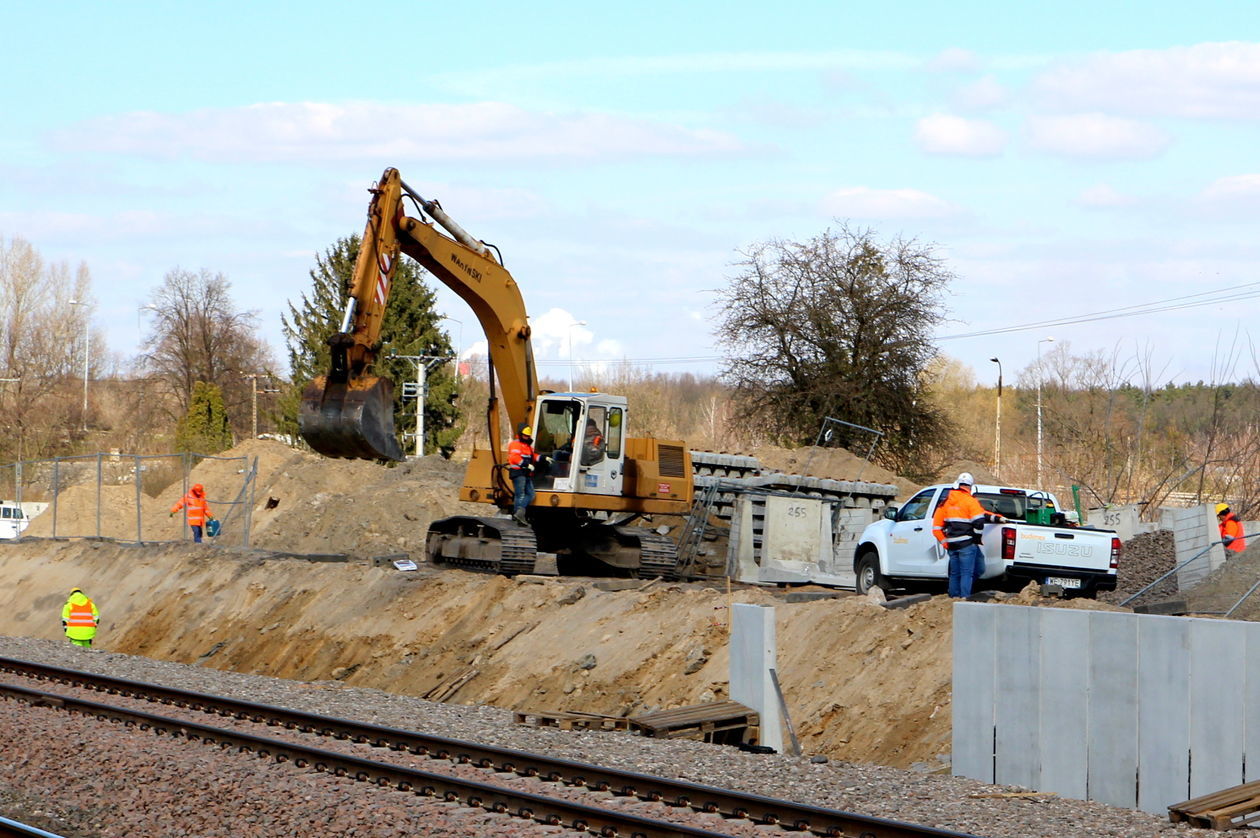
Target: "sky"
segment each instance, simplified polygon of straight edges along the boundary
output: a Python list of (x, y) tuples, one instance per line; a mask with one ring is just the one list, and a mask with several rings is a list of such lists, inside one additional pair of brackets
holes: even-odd
[[(262, 336), (284, 357), (279, 315), (309, 287), (316, 255), (364, 226), (369, 187), (388, 166), (477, 237), (497, 245), (526, 298), (543, 376), (622, 359), (650, 371), (714, 373), (740, 340), (718, 332), (716, 299), (746, 249), (770, 239), (805, 240), (843, 224), (931, 245), (955, 275), (936, 336), (939, 348), (991, 384), (997, 356), (1009, 382), (1049, 352), (1101, 353), (1162, 382), (1256, 377), (1250, 349), (1260, 286), (1260, 8), (1248, 0), (1198, 2), (781, 2), (497, 3), (163, 2), (0, 2), (6, 98), (0, 113), (0, 238), (28, 240), (48, 261), (87, 266), (93, 278), (92, 327), (120, 357), (139, 352), (152, 293), (172, 268), (223, 273), (240, 308), (257, 310)], [(464, 302), (439, 286), (439, 307), (463, 353), (474, 350), (481, 329)]]

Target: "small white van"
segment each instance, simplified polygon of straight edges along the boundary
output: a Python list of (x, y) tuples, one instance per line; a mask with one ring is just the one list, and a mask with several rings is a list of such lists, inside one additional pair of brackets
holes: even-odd
[(12, 501), (0, 501), (0, 539), (17, 539), (29, 524), (29, 519), (20, 505)]

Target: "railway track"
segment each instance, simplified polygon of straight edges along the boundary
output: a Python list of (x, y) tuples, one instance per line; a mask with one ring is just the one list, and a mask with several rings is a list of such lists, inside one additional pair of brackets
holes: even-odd
[[(143, 730), (251, 753), (276, 762), (351, 778), (370, 785), (422, 795), (539, 822), (604, 836), (719, 836), (732, 834), (687, 824), (674, 813), (700, 812), (761, 826), (782, 833), (863, 838), (915, 838), (919, 836), (974, 838), (960, 833), (834, 810), (688, 782), (602, 767), (530, 753), (352, 721), (1, 657), (0, 673), (21, 678), (151, 703), (283, 730), (356, 743), (428, 759), (436, 764), (472, 766), (483, 770), (473, 779), (355, 756), (284, 739), (182, 719), (12, 683), (0, 684), (0, 696), (118, 722)], [(580, 802), (511, 787), (511, 778), (530, 778), (557, 787), (590, 791), (590, 798)], [(599, 804), (610, 795), (658, 804), (650, 817)]]
[(63, 838), (58, 835), (8, 818), (0, 817), (0, 838)]

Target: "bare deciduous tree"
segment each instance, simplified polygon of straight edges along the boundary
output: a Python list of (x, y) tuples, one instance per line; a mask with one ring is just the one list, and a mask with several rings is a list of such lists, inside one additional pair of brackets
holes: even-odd
[(91, 279), (85, 265), (72, 272), (65, 263), (46, 264), (32, 245), (18, 237), (7, 241), (0, 239), (0, 378), (9, 379), (0, 383), (0, 417), (5, 431), (0, 450), (6, 459), (33, 458), (61, 452), (79, 440), (90, 417), (82, 415), (80, 392), (85, 333), (82, 316), (74, 316), (70, 299), (87, 302)]
[(237, 433), (247, 432), (250, 426), (251, 381), (242, 376), (263, 371), (271, 366), (271, 349), (256, 335), (257, 313), (238, 309), (230, 296), (230, 283), (224, 275), (203, 269), (195, 273), (176, 268), (168, 272), (151, 299), (155, 313), (143, 366), (154, 375), (162, 379), (178, 401), (180, 415), (186, 413), (197, 382), (218, 385), (233, 426)]
[(812, 443), (825, 416), (880, 430), (885, 435), (876, 455), (885, 464), (908, 474), (924, 470), (923, 454), (949, 432), (948, 418), (926, 395), (925, 368), (937, 353), (931, 339), (934, 326), (944, 318), (943, 294), (953, 276), (930, 246), (897, 238), (881, 244), (870, 230), (855, 230), (844, 226), (803, 242), (771, 240), (747, 251), (728, 287), (721, 291), (720, 340), (727, 346), (726, 379), (733, 384), (745, 416), (787, 442)]

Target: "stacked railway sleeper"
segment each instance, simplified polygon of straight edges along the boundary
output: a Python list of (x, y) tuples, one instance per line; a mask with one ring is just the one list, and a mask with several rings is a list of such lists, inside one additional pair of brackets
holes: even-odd
[[(898, 492), (894, 485), (857, 480), (843, 480), (767, 471), (754, 456), (692, 450), (691, 454), (696, 501), (680, 538), (680, 564), (690, 576), (737, 576), (741, 534), (750, 541), (753, 560), (760, 563), (766, 528), (767, 497), (806, 498), (834, 501), (831, 528), (837, 554), (851, 556), (862, 528), (879, 517)], [(742, 515), (749, 517), (747, 522), (740, 520)]]
[[(0, 692), (3, 708), (28, 707), (32, 713), (74, 714), (78, 725), (112, 724), (151, 741), (131, 746), (164, 767), (182, 758), (177, 752), (208, 746), (217, 756), (196, 756), (201, 768), (187, 781), (189, 796), (198, 788), (214, 787), (221, 796), (244, 785), (245, 763), (284, 773), (281, 784), (296, 786), (293, 771), (336, 779), (338, 806), (363, 812), (385, 811), (394, 831), (402, 818), (415, 816), (400, 801), (414, 801), (429, 825), (451, 828), (450, 834), (555, 834), (557, 829), (604, 836), (764, 836), (782, 833), (873, 838), (907, 838), (911, 836), (956, 836), (960, 833), (514, 750), (0, 657)], [(201, 782), (219, 770), (238, 773), (242, 779), (224, 786)], [(139, 787), (155, 781), (147, 770), (136, 782)], [(303, 797), (289, 794), (284, 805), (294, 807)], [(230, 764), (224, 769), (212, 764), (219, 759)]]

